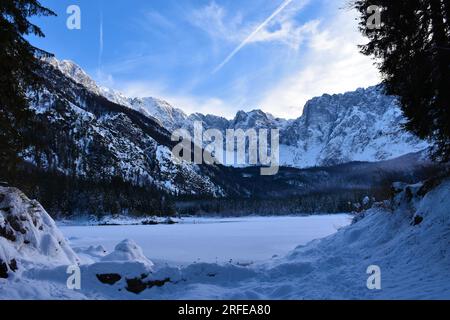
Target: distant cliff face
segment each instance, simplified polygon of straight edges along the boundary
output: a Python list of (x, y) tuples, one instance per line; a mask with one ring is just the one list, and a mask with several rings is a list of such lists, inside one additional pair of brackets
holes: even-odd
[(326, 95), (311, 100), (306, 105), (302, 116), (286, 127), (281, 136), (283, 147), (285, 164), (300, 167), (337, 164), (352, 161), (378, 161), (391, 159), (427, 148), (428, 144), (414, 137), (403, 129), (404, 118), (397, 102), (396, 98), (384, 95), (381, 87), (377, 86), (343, 94), (330, 96)]
[(260, 110), (248, 112), (241, 111), (231, 120), (212, 115), (194, 114), (188, 117), (178, 109), (172, 108), (166, 103), (155, 112), (149, 114), (158, 119), (167, 129), (184, 128), (193, 131), (193, 121), (200, 121), (205, 129), (220, 129), (223, 133), (227, 129), (271, 129), (278, 128), (280, 132), (280, 159), (281, 165), (301, 168), (339, 164), (354, 161), (368, 161), (372, 162), (393, 159), (411, 153), (415, 153), (427, 148), (428, 144), (405, 131), (402, 126), (405, 120), (395, 97), (384, 95), (381, 85), (338, 95), (326, 95), (310, 100), (306, 105), (302, 116), (294, 120), (279, 119)]

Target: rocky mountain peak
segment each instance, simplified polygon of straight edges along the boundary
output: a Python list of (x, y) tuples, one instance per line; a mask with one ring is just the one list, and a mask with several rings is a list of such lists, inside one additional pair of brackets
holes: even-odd
[(92, 91), (116, 103), (129, 107), (157, 120), (164, 128), (171, 132), (179, 128), (185, 128), (193, 132), (194, 121), (201, 121), (205, 129), (218, 129), (224, 132), (227, 129), (280, 129), (281, 157), (282, 165), (302, 168), (314, 166), (329, 165), (354, 161), (378, 161), (392, 159), (406, 154), (420, 151), (428, 147), (427, 143), (416, 138), (403, 129), (404, 118), (396, 97), (385, 95), (381, 85), (365, 88), (360, 88), (354, 91), (341, 94), (327, 94), (311, 99), (306, 103), (302, 116), (293, 120), (280, 119), (259, 109), (247, 112), (240, 110), (231, 121), (219, 116), (196, 113), (189, 116), (166, 101), (155, 98), (128, 98), (111, 89), (99, 88), (83, 70), (70, 61), (61, 61), (53, 60), (52, 64), (65, 74)]

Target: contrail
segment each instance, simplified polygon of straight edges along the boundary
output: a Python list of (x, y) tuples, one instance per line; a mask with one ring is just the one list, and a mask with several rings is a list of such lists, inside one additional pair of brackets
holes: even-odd
[(239, 51), (253, 39), (256, 34), (260, 31), (272, 20), (288, 6), (293, 0), (285, 0), (272, 14), (249, 35), (246, 39), (227, 56), (225, 60), (214, 69), (213, 74), (217, 73), (220, 69), (228, 63)]
[(102, 62), (103, 50), (104, 46), (103, 31), (103, 11), (101, 11), (100, 14), (100, 22), (99, 39), (99, 62), (98, 60), (99, 66), (101, 66)]

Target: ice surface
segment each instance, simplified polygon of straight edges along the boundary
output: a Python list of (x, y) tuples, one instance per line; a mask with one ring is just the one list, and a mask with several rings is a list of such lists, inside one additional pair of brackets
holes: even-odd
[(171, 225), (137, 226), (131, 225), (103, 227), (99, 226), (62, 226), (61, 229), (69, 239), (74, 238), (70, 243), (74, 248), (92, 245), (102, 245), (108, 250), (112, 250), (119, 241), (126, 238), (131, 238), (142, 247), (145, 255), (155, 261), (163, 261), (175, 265), (184, 265), (195, 262), (226, 263), (230, 261), (247, 263), (269, 259), (276, 255), (283, 256), (300, 244), (305, 244), (311, 240), (324, 237), (336, 232), (338, 228), (348, 225), (351, 217), (344, 215), (331, 215), (300, 217), (254, 217), (218, 219), (214, 218), (193, 218), (183, 219), (179, 224)]

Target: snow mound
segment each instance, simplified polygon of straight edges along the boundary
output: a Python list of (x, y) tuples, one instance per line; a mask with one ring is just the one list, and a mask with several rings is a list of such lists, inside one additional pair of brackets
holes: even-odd
[(57, 228), (53, 220), (37, 201), (28, 199), (21, 191), (15, 188), (4, 187), (0, 187), (0, 273), (2, 278), (7, 278), (10, 273), (19, 270), (21, 265), (26, 266), (31, 264), (56, 265), (70, 265), (77, 264), (79, 260), (77, 256), (68, 244), (61, 233)]
[(133, 240), (126, 239), (118, 244), (115, 248), (115, 250), (101, 259), (102, 262), (137, 262), (141, 263), (147, 267), (151, 268), (154, 264), (143, 254), (142, 248), (137, 245)]

